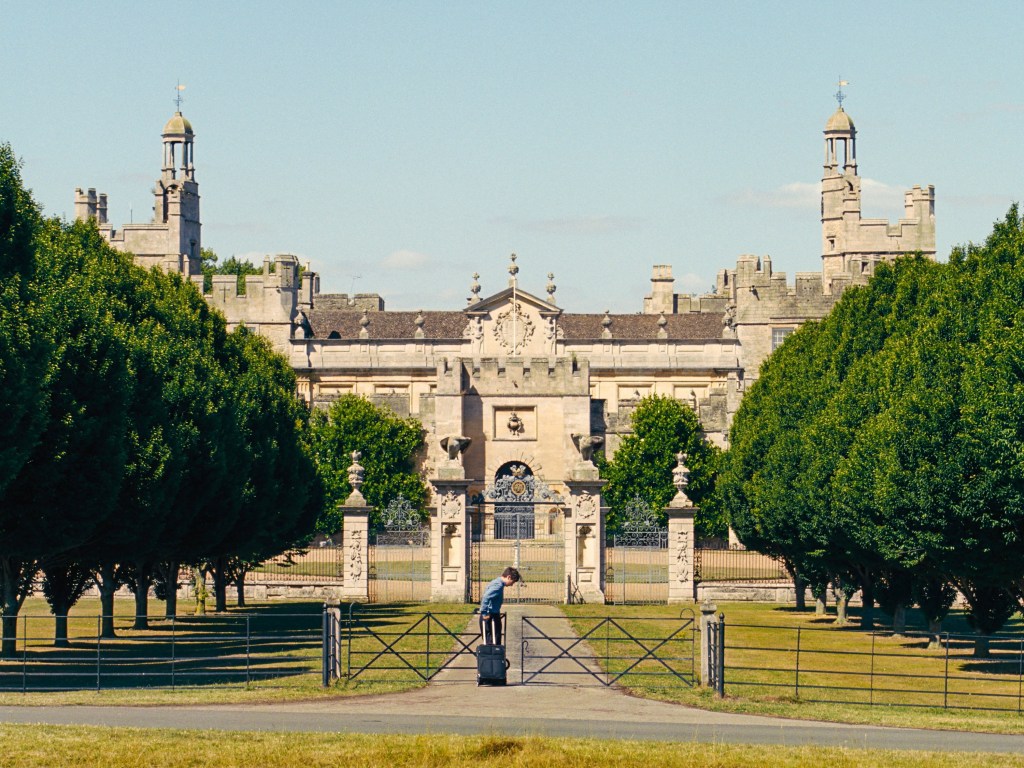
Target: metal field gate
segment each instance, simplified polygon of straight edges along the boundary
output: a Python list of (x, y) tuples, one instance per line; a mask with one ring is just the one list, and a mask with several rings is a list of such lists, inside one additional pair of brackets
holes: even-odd
[(531, 473), (525, 464), (512, 462), (500, 468), (494, 484), (485, 490), (472, 513), (473, 533), (470, 579), (470, 599), (475, 602), (480, 600), (484, 587), (508, 566), (517, 567), (522, 577), (522, 582), (505, 590), (505, 601), (511, 603), (546, 602), (564, 603), (567, 595), (563, 498)]
[(652, 508), (643, 500), (637, 498), (627, 504), (618, 526), (608, 537), (610, 546), (606, 547), (606, 602), (618, 604), (643, 604), (666, 603), (668, 599), (668, 575), (669, 561), (667, 528), (660, 524)]
[(371, 532), (369, 546), (369, 598), (371, 602), (425, 601), (430, 600), (431, 584), (431, 546), (429, 525), (424, 523), (419, 513), (408, 500), (399, 495), (382, 511), (380, 527)]

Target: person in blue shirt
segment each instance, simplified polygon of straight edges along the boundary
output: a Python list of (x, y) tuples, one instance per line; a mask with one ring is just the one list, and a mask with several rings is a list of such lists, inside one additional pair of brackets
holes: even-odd
[(480, 616), (481, 635), (484, 643), (498, 645), (502, 643), (501, 609), (503, 602), (505, 588), (520, 581), (521, 577), (517, 569), (512, 567), (506, 567), (500, 576), (489, 582), (483, 593), (479, 610)]

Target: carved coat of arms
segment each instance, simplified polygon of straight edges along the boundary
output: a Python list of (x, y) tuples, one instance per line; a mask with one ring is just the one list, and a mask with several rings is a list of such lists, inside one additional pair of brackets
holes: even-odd
[(493, 334), (498, 343), (512, 355), (519, 354), (526, 345), (534, 332), (535, 328), (533, 321), (523, 310), (520, 302), (515, 302), (506, 310), (498, 314), (493, 327)]

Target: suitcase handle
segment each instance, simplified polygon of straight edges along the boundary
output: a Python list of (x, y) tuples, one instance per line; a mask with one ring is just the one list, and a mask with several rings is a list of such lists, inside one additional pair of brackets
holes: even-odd
[(510, 669), (511, 663), (509, 659), (505, 658), (504, 660), (506, 668), (506, 670)]

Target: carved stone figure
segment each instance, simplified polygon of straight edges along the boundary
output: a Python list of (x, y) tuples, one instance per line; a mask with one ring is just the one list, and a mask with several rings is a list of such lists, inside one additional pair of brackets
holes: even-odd
[(580, 454), (582, 461), (592, 463), (593, 457), (593, 452), (604, 444), (604, 438), (599, 436), (573, 433), (571, 437)]
[(449, 461), (460, 461), (460, 456), (464, 453), (471, 443), (471, 438), (457, 435), (451, 435), (443, 437), (440, 441), (440, 446), (445, 450)]

